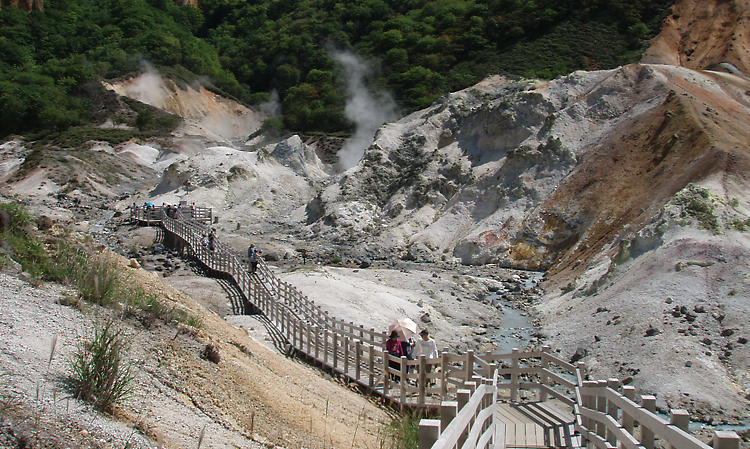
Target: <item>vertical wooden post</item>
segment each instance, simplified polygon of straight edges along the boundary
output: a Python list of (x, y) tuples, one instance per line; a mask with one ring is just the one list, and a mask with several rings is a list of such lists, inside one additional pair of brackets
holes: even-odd
[(344, 343), (344, 352), (343, 350), (344, 366), (343, 371), (346, 376), (349, 376), (349, 351), (350, 345), (349, 336), (345, 336), (343, 337)]
[(519, 389), (518, 384), (518, 375), (516, 371), (519, 366), (517, 354), (519, 353), (519, 348), (513, 348), (512, 351), (513, 356), (511, 360), (511, 369), (513, 370), (511, 374), (511, 402), (517, 402)]
[(316, 362), (320, 361), (319, 355), (320, 339), (320, 329), (317, 325), (313, 327), (314, 337), (314, 344), (315, 348), (314, 353)]
[(339, 335), (335, 330), (330, 333), (332, 340), (332, 367), (334, 374), (337, 370), (338, 366), (338, 348), (339, 344), (338, 343)]
[(441, 428), (445, 430), (448, 426), (457, 415), (458, 411), (458, 401), (443, 401), (440, 406), (441, 418)]
[(383, 355), (382, 359), (383, 361), (383, 365), (382, 369), (383, 371), (383, 396), (387, 398), (388, 396), (388, 388), (390, 380), (389, 364), (390, 354), (383, 349)]
[(327, 327), (323, 329), (323, 363), (325, 366), (328, 362), (329, 350), (329, 334), (330, 332)]
[(400, 373), (400, 402), (402, 410), (406, 403), (406, 390), (407, 382), (408, 364), (408, 360), (405, 356), (401, 356), (400, 361), (401, 365), (400, 366), (401, 375)]
[[(458, 389), (457, 392), (458, 412), (460, 413), (470, 400), (471, 396), (471, 391), (467, 389)], [(468, 436), (468, 429), (463, 432), (459, 438), (457, 447), (463, 447), (464, 443)]]
[[(485, 379), (484, 383), (484, 387), (486, 391), (484, 395), (482, 410), (493, 406), (494, 402), (495, 393), (496, 389), (492, 385), (491, 381)], [(483, 432), (487, 430), (494, 421), (494, 417), (486, 421), (483, 426), (482, 429)]]
[(548, 400), (548, 392), (542, 387), (547, 385), (548, 381), (548, 377), (546, 371), (549, 367), (549, 360), (547, 355), (550, 351), (550, 346), (546, 345), (542, 347), (543, 354), (541, 358), (541, 366), (542, 372), (540, 376), (540, 401), (545, 402)]
[[(374, 355), (375, 353), (373, 344), (368, 344), (368, 354), (369, 352), (368, 361), (368, 370), (369, 374), (368, 383), (369, 388), (373, 389), (375, 387), (374, 382)], [(387, 375), (384, 371), (384, 376)]]
[(425, 404), (427, 383), (426, 380), (426, 356), (423, 354), (419, 356), (419, 362), (418, 373), (419, 377), (418, 381), (419, 395), (419, 406), (423, 406)]
[(441, 429), (441, 421), (432, 419), (421, 419), (419, 425), (419, 434), (418, 449), (430, 449), (440, 437)]
[[(605, 394), (601, 392), (597, 399), (597, 411), (604, 413), (606, 413), (607, 407), (607, 403)], [(604, 422), (597, 421), (597, 435), (603, 438), (606, 438), (606, 426)], [(602, 390), (606, 388), (607, 384), (607, 380), (599, 380), (597, 383), (598, 388)]]
[(733, 431), (715, 431), (713, 441), (713, 449), (740, 449), (740, 437)]
[(441, 396), (444, 400), (447, 396), (447, 390), (448, 384), (447, 379), (448, 369), (449, 363), (448, 365), (449, 355), (448, 348), (444, 348), (440, 355), (441, 363), (440, 362), (441, 370)]
[(361, 361), (362, 343), (360, 339), (355, 341), (355, 361), (354, 359), (355, 367), (355, 381), (359, 382), (361, 374)]
[(474, 350), (467, 350), (466, 355), (466, 363), (464, 367), (465, 371), (465, 381), (468, 382), (472, 380), (474, 372), (474, 362), (475, 364), (474, 355)]
[[(655, 436), (653, 430), (646, 427), (641, 423), (641, 444), (647, 449), (654, 449), (654, 442)], [(641, 397), (641, 406), (650, 412), (655, 413), (656, 407), (656, 400), (655, 396), (650, 395), (646, 395)]]
[[(675, 409), (670, 411), (670, 425), (674, 426), (688, 433), (688, 429), (690, 420), (690, 413), (686, 410), (679, 409)], [(674, 449), (679, 449), (669, 444), (668, 447)]]
[[(634, 427), (634, 417), (629, 414), (626, 409), (622, 409), (622, 418), (621, 422), (623, 429), (631, 435), (633, 435)], [(624, 386), (622, 390), (623, 390), (623, 396), (631, 401), (634, 401), (635, 395), (635, 387), (631, 386)]]
[[(607, 402), (607, 413), (616, 423), (618, 416), (618, 407), (613, 401), (609, 400)], [(620, 379), (612, 378), (607, 380), (607, 386), (614, 391), (618, 392), (620, 383), (619, 380)], [(617, 437), (616, 433), (608, 429), (607, 432), (607, 440), (611, 445), (616, 446), (617, 442)]]

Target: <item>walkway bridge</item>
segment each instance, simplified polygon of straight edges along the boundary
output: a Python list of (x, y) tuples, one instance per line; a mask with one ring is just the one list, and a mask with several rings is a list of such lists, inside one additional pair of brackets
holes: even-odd
[[(255, 274), (248, 273), (246, 265), (219, 241), (213, 251), (200, 242), (209, 233), (212, 216), (211, 209), (194, 207), (181, 209), (133, 208), (132, 217), (142, 223), (159, 225), (174, 238), (175, 243), (210, 269), (232, 278), (247, 301), (269, 320), (296, 354), (343, 376), (369, 391), (403, 407), (433, 408), (440, 419), (422, 419), (420, 423), (419, 449), (444, 449), (559, 448), (646, 448), (707, 449), (711, 447), (688, 434), (689, 414), (684, 410), (671, 410), (668, 421), (655, 413), (655, 396), (642, 395), (636, 404), (636, 390), (615, 380), (585, 381), (585, 364), (570, 364), (553, 355), (547, 346), (540, 351), (519, 352), (516, 348), (510, 354), (474, 353), (454, 354), (445, 349), (437, 359), (410, 360), (391, 356), (384, 350), (386, 338), (384, 333), (332, 317), (291, 285), (278, 279), (261, 259)], [(736, 433), (716, 431), (712, 447), (718, 449), (740, 449), (740, 440)]]

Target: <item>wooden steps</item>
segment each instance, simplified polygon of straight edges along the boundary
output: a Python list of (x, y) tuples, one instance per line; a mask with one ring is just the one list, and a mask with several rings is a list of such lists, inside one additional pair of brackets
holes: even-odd
[(505, 436), (505, 445), (499, 447), (512, 448), (539, 448), (580, 447), (580, 437), (573, 434), (573, 417), (546, 402), (529, 402), (527, 403), (498, 403), (495, 417)]

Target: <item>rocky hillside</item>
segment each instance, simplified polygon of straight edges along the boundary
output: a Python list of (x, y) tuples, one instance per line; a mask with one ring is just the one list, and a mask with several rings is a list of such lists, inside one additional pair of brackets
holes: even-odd
[[(197, 92), (191, 101), (208, 101), (207, 116), (220, 109), (218, 123), (192, 117), (169, 144), (147, 140), (102, 146), (113, 157), (125, 157), (143, 167), (136, 177), (142, 184), (116, 206), (122, 209), (133, 202), (194, 202), (214, 207), (222, 240), (241, 248), (258, 241), (268, 250), (293, 257), (303, 249), (319, 260), (348, 259), (411, 260), (453, 266), (490, 264), (545, 271), (546, 295), (534, 304), (547, 342), (564, 356), (586, 361), (593, 378), (619, 377), (658, 398), (658, 407), (686, 408), (712, 423), (749, 415), (750, 375), (747, 342), (750, 337), (750, 192), (750, 82), (747, 77), (744, 22), (749, 6), (743, 1), (679, 1), (643, 62), (605, 71), (576, 72), (549, 82), (493, 76), (470, 88), (444, 96), (429, 107), (381, 127), (359, 164), (340, 175), (318, 158), (319, 147), (294, 136), (280, 142), (244, 141), (256, 131), (261, 115), (232, 107), (220, 108), (207, 92)], [(5, 192), (20, 197), (34, 191), (40, 203), (62, 191), (38, 168), (13, 178), (28, 149), (20, 143), (6, 144), (5, 178), (25, 187)], [(114, 89), (135, 96), (122, 85)], [(93, 145), (81, 154), (92, 155)]]

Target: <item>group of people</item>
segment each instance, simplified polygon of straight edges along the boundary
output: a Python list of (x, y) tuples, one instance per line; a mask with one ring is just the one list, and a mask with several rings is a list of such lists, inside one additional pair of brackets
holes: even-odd
[[(386, 352), (393, 356), (400, 357), (405, 357), (409, 360), (419, 359), (420, 356), (424, 355), (426, 359), (433, 359), (439, 356), (436, 341), (429, 336), (429, 331), (425, 329), (420, 332), (420, 338), (415, 340), (412, 336), (406, 339), (400, 339), (400, 335), (396, 330), (392, 331), (386, 343)], [(389, 363), (390, 368), (400, 369), (400, 362), (392, 360)], [(426, 373), (430, 372), (431, 365), (427, 365)], [(399, 381), (399, 376), (392, 376), (395, 381)]]
[(215, 229), (211, 229), (208, 235), (204, 234), (202, 236), (200, 242), (202, 246), (207, 247), (210, 251), (214, 251), (216, 248), (216, 233)]

